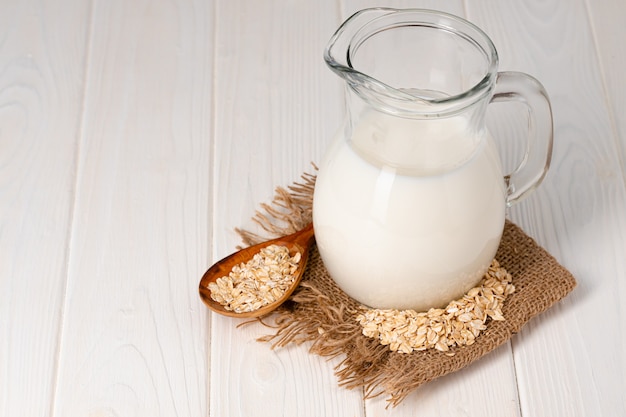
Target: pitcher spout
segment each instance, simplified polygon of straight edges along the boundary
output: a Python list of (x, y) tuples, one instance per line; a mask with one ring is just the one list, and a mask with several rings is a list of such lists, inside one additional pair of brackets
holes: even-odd
[(328, 43), (324, 53), (324, 59), (327, 64), (333, 71), (346, 80), (351, 85), (360, 85), (364, 77), (369, 77), (353, 67), (351, 60), (351, 55), (359, 45), (355, 43), (356, 35), (378, 18), (396, 12), (398, 9), (386, 8), (370, 8), (356, 12), (345, 21), (341, 25), (333, 35)]

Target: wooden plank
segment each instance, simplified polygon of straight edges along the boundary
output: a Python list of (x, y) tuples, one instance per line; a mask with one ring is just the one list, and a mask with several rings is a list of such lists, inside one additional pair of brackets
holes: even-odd
[[(623, 72), (626, 67), (626, 51), (623, 46), (623, 41), (626, 37), (626, 27), (625, 23), (626, 5), (622, 2), (586, 2), (596, 46), (599, 57), (604, 85), (604, 93), (607, 98), (609, 114), (612, 124), (616, 146), (620, 153), (622, 184), (626, 184), (626, 85)], [(617, 303), (619, 310), (619, 319), (622, 323), (626, 317), (626, 304), (622, 301), (626, 290), (626, 266), (624, 262), (626, 247), (626, 243), (623, 239), (621, 246), (619, 241), (613, 242), (609, 241), (605, 247), (608, 256), (613, 256), (616, 262), (608, 267), (615, 269), (609, 272), (615, 275), (614, 285), (617, 289), (617, 295), (613, 295), (612, 300)], [(622, 376), (615, 389), (624, 391), (626, 368), (626, 332), (621, 326), (618, 330), (619, 335), (612, 337), (613, 342), (621, 346), (621, 352), (614, 364), (616, 371), (611, 373)], [(626, 237), (626, 227), (624, 227), (624, 218), (626, 214), (623, 210), (619, 213), (619, 206), (611, 212), (619, 219), (612, 231), (606, 230), (606, 232), (616, 234), (618, 239)], [(621, 405), (615, 391), (611, 397), (612, 406), (626, 416), (626, 403), (622, 396)], [(619, 173), (616, 168), (602, 169), (600, 176), (618, 177)], [(614, 247), (607, 247), (612, 243), (616, 243)]]
[(580, 285), (567, 299), (529, 324), (513, 341), (522, 415), (555, 416), (624, 415), (624, 328), (616, 325), (626, 319), (621, 300), (626, 294), (623, 282), (626, 260), (623, 255), (626, 233), (626, 196), (621, 162), (616, 144), (620, 139), (612, 128), (602, 81), (603, 77), (585, 3), (553, 0), (546, 2), (503, 3), (495, 1), (472, 3), (468, 14), (491, 35), (500, 51), (502, 69), (521, 70), (534, 75), (543, 82), (552, 98), (555, 124), (555, 140), (553, 164), (544, 184), (526, 201), (511, 210), (511, 217), (573, 273)]
[(83, 87), (85, 58), (89, 33), (89, 2), (68, 0), (61, 8), (55, 2), (25, 0), (0, 2), (0, 415), (40, 416), (49, 414), (55, 391), (56, 369), (66, 276), (69, 233), (74, 195), (75, 161)]
[(58, 388), (54, 408), (54, 416), (207, 415), (207, 313), (197, 294), (197, 284), (207, 262), (209, 205), (207, 194), (210, 164), (211, 103), (213, 19), (211, 4), (203, 1), (106, 1), (95, 1), (79, 159), (75, 220), (72, 235)]
[[(260, 2), (236, 2), (224, 0), (217, 2), (215, 139), (214, 187), (215, 191), (214, 224), (214, 261), (233, 251), (239, 240), (233, 231), (234, 227), (253, 227), (249, 219), (261, 202), (269, 202), (275, 186), (285, 186), (298, 179), (303, 171), (312, 171), (309, 161), (318, 161), (337, 128), (343, 114), (340, 82), (325, 66), (322, 55), (326, 42), (340, 23), (334, 1), (298, 2), (279, 0)], [(363, 416), (361, 393), (338, 388), (332, 368), (338, 361), (328, 361), (308, 353), (307, 346), (295, 346), (271, 351), (268, 345), (257, 343), (256, 338), (271, 331), (258, 324), (237, 328), (238, 320), (212, 315), (210, 414), (217, 416), (255, 415), (260, 416), (292, 415), (305, 416), (338, 415)]]
[[(626, 68), (626, 52), (623, 47), (623, 41), (626, 37), (626, 3), (617, 1), (604, 1), (600, 2), (586, 2), (592, 31), (600, 63), (604, 92), (609, 104), (609, 117), (611, 118), (616, 146), (620, 151), (620, 156), (622, 169), (621, 173), (626, 184), (626, 86), (623, 75), (623, 68)], [(609, 175), (614, 175), (616, 172), (605, 172)]]

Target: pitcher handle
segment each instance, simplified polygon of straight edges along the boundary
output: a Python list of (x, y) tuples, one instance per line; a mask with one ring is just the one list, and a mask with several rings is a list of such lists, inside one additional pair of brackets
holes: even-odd
[(495, 89), (491, 102), (515, 101), (525, 104), (529, 113), (528, 136), (524, 157), (512, 173), (505, 176), (508, 189), (506, 203), (509, 207), (518, 202), (535, 189), (543, 180), (548, 170), (551, 161), (553, 142), (553, 123), (551, 105), (546, 90), (540, 82), (530, 75), (519, 72), (498, 72)]

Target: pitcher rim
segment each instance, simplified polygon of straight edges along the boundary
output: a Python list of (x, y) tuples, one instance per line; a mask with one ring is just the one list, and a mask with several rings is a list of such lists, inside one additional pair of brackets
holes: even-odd
[[(435, 114), (439, 116), (460, 112), (488, 95), (492, 89), (497, 73), (499, 59), (495, 46), (489, 36), (481, 29), (471, 22), (457, 15), (437, 10), (417, 8), (408, 8), (404, 9), (383, 7), (376, 7), (363, 9), (356, 12), (343, 22), (330, 39), (324, 51), (324, 59), (328, 66), (345, 80), (354, 91), (361, 96), (357, 87), (367, 84), (367, 89), (377, 95), (394, 101), (393, 105), (383, 111), (390, 113), (396, 113), (406, 111), (424, 116)], [(422, 97), (401, 90), (376, 79), (354, 68), (350, 59), (352, 47), (358, 46), (367, 39), (358, 39), (359, 33), (366, 27), (378, 20), (396, 14), (408, 15), (415, 14), (434, 16), (450, 20), (466, 28), (455, 30), (438, 22), (428, 22), (431, 26), (445, 28), (458, 36), (462, 36), (468, 39), (484, 52), (488, 62), (485, 73), (482, 78), (471, 87), (459, 93), (441, 98)], [(352, 31), (344, 47), (339, 51), (345, 59), (345, 63), (340, 62), (333, 50), (337, 45), (342, 36), (347, 36), (346, 32), (361, 16), (373, 12), (382, 12), (384, 13), (367, 21)], [(432, 109), (428, 111), (415, 111), (415, 103), (427, 103)], [(408, 26), (411, 22), (407, 20), (396, 27)], [(479, 36), (471, 36), (470, 31)]]

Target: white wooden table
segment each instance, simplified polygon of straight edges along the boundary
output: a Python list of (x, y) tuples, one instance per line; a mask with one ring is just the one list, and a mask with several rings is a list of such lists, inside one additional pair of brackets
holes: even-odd
[[(83, 416), (360, 416), (626, 416), (626, 167), (626, 4), (623, 0), (475, 1), (237, 0), (1, 0), (0, 5), (0, 416)], [(385, 398), (363, 401), (361, 392), (338, 388), (331, 361), (308, 354), (306, 345), (273, 351), (254, 339), (268, 331), (256, 325), (236, 329), (237, 321), (208, 313), (197, 293), (198, 282), (205, 269), (240, 243), (232, 228), (251, 225), (250, 218), (259, 203), (270, 201), (275, 185), (288, 185), (320, 159), (343, 115), (342, 82), (323, 64), (322, 50), (337, 26), (355, 10), (374, 5), (439, 8), (468, 18), (490, 34), (500, 53), (501, 69), (525, 71), (540, 79), (550, 93), (554, 110), (555, 140), (553, 163), (547, 179), (536, 193), (510, 210), (509, 216), (574, 274), (580, 284), (570, 296), (527, 325), (513, 340), (464, 370), (421, 387), (396, 409), (385, 410)], [(495, 109), (501, 136), (520, 127), (511, 109)]]

